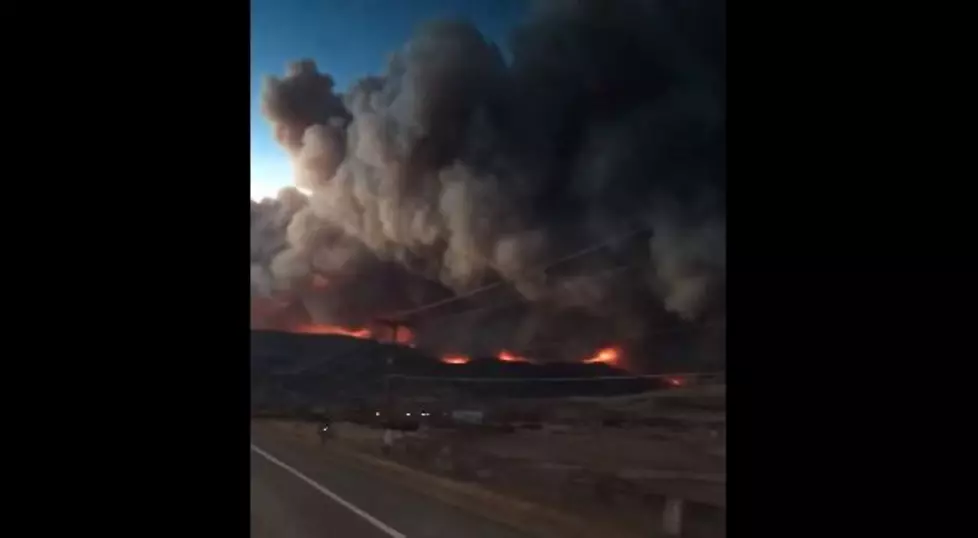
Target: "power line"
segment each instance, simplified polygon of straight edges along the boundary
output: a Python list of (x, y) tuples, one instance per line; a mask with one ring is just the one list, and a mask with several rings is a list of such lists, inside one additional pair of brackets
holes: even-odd
[[(411, 309), (398, 312), (391, 316), (385, 316), (384, 320), (394, 320), (426, 311), (465, 299), (501, 286), (509, 282), (501, 280), (464, 293)], [(574, 252), (551, 262), (539, 270), (545, 272), (565, 262), (582, 257), (610, 245), (648, 231), (648, 228), (638, 228), (627, 233), (612, 237), (602, 242)], [(441, 320), (499, 309), (503, 309), (526, 303), (531, 301), (521, 296), (518, 300), (500, 305), (494, 305), (433, 317), (428, 320)], [(290, 371), (288, 375), (295, 375), (334, 361), (338, 361), (363, 352), (362, 348), (354, 345), (357, 349), (305, 365)], [(608, 276), (635, 266), (628, 264), (610, 268), (593, 274), (574, 277), (583, 280)], [(561, 343), (555, 342), (548, 345), (536, 345), (529, 348), (522, 348), (521, 352), (558, 347)], [(654, 333), (663, 333), (683, 331), (690, 329), (685, 327), (677, 327)], [(557, 290), (547, 290), (546, 295), (556, 294)]]
[[(325, 365), (331, 362), (338, 361), (363, 353), (364, 349), (357, 341), (351, 340), (351, 350), (316, 361), (311, 364), (304, 364), (280, 375), (297, 375)], [(529, 352), (557, 348), (565, 345), (567, 341), (553, 341), (548, 343), (544, 342), (527, 347), (514, 347), (512, 351), (522, 354)], [(690, 330), (688, 327), (675, 327), (648, 332), (645, 334), (666, 334)], [(700, 325), (698, 328), (709, 328), (725, 326), (726, 320), (718, 320)], [(455, 315), (465, 315), (476, 311), (466, 311)], [(501, 307), (513, 306), (520, 303), (510, 303)], [(438, 320), (454, 316), (450, 315), (433, 319)], [(479, 310), (487, 310), (495, 307), (491, 306)], [(373, 339), (368, 341), (375, 342)]]
[[(391, 315), (384, 316), (383, 319), (396, 321), (403, 318), (425, 312), (437, 307), (457, 302), (496, 288), (508, 283), (506, 280), (501, 280), (458, 295), (453, 296), (417, 307), (397, 312)], [(565, 262), (579, 258), (618, 242), (648, 231), (648, 228), (636, 228), (627, 233), (612, 237), (600, 243), (592, 245), (557, 259), (539, 268), (540, 272), (545, 272)], [(319, 361), (312, 365), (308, 365), (292, 370), (291, 374), (298, 374), (319, 366), (357, 354), (361, 350), (356, 350)], [(524, 303), (525, 299), (498, 307), (503, 308)], [(628, 267), (627, 266), (610, 269), (611, 273)], [(467, 311), (456, 314), (451, 314), (444, 317), (449, 317), (453, 315), (463, 315), (472, 312)], [(600, 273), (591, 277), (601, 276)], [(487, 307), (491, 309), (496, 307)]]
[[(388, 319), (403, 318), (427, 311), (437, 307), (456, 302), (499, 287), (509, 283), (506, 279), (497, 281), (475, 289), (424, 305), (410, 309), (400, 311), (384, 317)], [(638, 228), (627, 233), (610, 238), (602, 242), (572, 253), (535, 269), (541, 272), (545, 272), (554, 267), (568, 261), (579, 258), (623, 240), (648, 231), (648, 228)], [(523, 271), (527, 273), (531, 271)]]
[[(500, 310), (528, 303), (532, 301), (522, 296), (514, 301), (502, 304), (490, 305), (482, 307), (427, 318), (427, 322), (444, 320), (494, 310)], [(636, 266), (633, 265), (618, 266), (588, 275), (575, 276), (574, 278), (581, 280), (587, 280), (610, 276)], [(556, 294), (559, 290), (551, 289), (544, 293), (544, 297)]]

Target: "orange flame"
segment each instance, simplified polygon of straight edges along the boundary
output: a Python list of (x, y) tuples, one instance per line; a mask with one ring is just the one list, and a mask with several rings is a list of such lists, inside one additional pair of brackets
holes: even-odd
[(497, 356), (498, 360), (505, 362), (530, 362), (524, 357), (518, 356), (506, 350), (501, 350)]
[(621, 353), (619, 349), (612, 347), (600, 349), (593, 357), (584, 360), (581, 362), (588, 363), (600, 363), (613, 364), (617, 363)]
[(462, 355), (455, 354), (451, 355), (446, 355), (442, 356), (441, 361), (443, 363), (456, 365), (469, 363), (470, 359), (468, 356)]
[(395, 342), (404, 345), (412, 345), (414, 340), (414, 333), (407, 327), (401, 326), (396, 329)]
[(372, 337), (372, 333), (368, 329), (362, 328), (349, 328), (338, 326), (323, 324), (303, 324), (292, 329), (292, 332), (308, 334), (322, 334), (343, 335), (363, 339), (368, 339)]

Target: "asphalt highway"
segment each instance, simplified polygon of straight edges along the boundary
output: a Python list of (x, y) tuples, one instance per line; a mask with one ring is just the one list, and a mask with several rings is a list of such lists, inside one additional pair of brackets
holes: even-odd
[(427, 496), (423, 492), (391, 481), (378, 472), (370, 471), (304, 443), (266, 425), (255, 423), (252, 427), (251, 454), (251, 537), (256, 538), (501, 538), (530, 538), (513, 529), (459, 509)]

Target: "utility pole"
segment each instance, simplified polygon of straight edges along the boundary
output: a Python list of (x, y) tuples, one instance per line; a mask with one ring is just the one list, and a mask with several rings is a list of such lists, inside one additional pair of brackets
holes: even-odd
[(390, 338), (389, 343), (398, 343), (399, 328), (403, 326), (403, 327), (407, 328), (407, 324), (403, 322), (397, 320), (389, 319), (380, 319), (375, 321), (377, 324), (391, 329), (391, 334)]
[(389, 415), (393, 413), (392, 397), (391, 392), (391, 371), (393, 364), (394, 355), (389, 355), (386, 359), (386, 363), (384, 381), (385, 414)]
[[(393, 418), (394, 409), (393, 408), (393, 396), (391, 390), (391, 376), (395, 358), (392, 351), (386, 358), (385, 362), (384, 383), (384, 413), (391, 416), (388, 418)], [(389, 319), (380, 319), (375, 322), (382, 326), (389, 327), (391, 330), (389, 343), (398, 344), (398, 339), (399, 327), (407, 325), (397, 320)]]

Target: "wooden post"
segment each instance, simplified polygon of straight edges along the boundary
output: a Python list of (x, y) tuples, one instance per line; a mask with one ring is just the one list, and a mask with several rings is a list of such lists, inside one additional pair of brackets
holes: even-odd
[(667, 499), (664, 507), (662, 525), (664, 533), (668, 536), (677, 537), (682, 536), (682, 529), (684, 506), (684, 499), (671, 497)]

